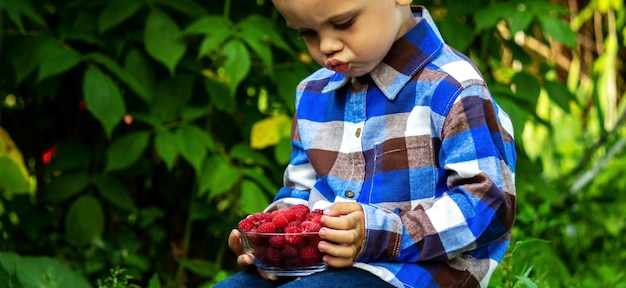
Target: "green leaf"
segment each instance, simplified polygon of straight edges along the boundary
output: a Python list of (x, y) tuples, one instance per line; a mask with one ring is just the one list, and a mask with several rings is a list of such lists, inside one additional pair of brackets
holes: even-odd
[(264, 210), (269, 204), (269, 200), (257, 184), (253, 182), (248, 180), (243, 180), (241, 187), (241, 198), (239, 199), (239, 203), (241, 207), (243, 213), (248, 214), (252, 214)]
[(158, 119), (155, 115), (146, 113), (133, 113), (132, 115), (135, 120), (148, 124), (155, 128), (160, 128), (162, 127), (160, 119)]
[(143, 131), (138, 132), (133, 132), (115, 140), (109, 148), (107, 152), (107, 165), (105, 171), (109, 172), (126, 168), (134, 163), (140, 158), (148, 144), (150, 133)]
[(510, 21), (510, 29), (512, 34), (514, 35), (518, 32), (523, 31), (528, 28), (534, 19), (535, 15), (531, 11), (525, 10), (521, 10), (517, 9), (511, 16)]
[(63, 174), (53, 179), (48, 185), (46, 189), (45, 198), (50, 201), (57, 202), (61, 202), (69, 198), (78, 194), (87, 188), (90, 182), (90, 177), (88, 173), (84, 171), (80, 171), (76, 172)]
[(452, 19), (447, 19), (439, 23), (439, 29), (444, 38), (449, 45), (460, 51), (466, 51), (473, 41), (475, 37), (473, 29), (464, 23), (460, 22), (456, 17)]
[(196, 107), (198, 106), (186, 106), (182, 108), (181, 115), (182, 120), (189, 122), (193, 121), (197, 119), (205, 116), (209, 114), (209, 108), (204, 106)]
[(534, 107), (536, 107), (541, 91), (540, 84), (536, 76), (530, 74), (526, 72), (521, 72), (514, 75), (511, 81), (515, 86), (515, 95), (519, 98), (529, 102)]
[(225, 75), (229, 82), (230, 94), (234, 95), (240, 82), (247, 76), (250, 70), (251, 64), (250, 54), (243, 43), (236, 39), (232, 39), (224, 45), (222, 53), (226, 56), (226, 61), (224, 64)]
[(83, 91), (87, 108), (92, 114), (102, 125), (107, 136), (111, 136), (113, 130), (118, 124), (125, 114), (125, 105), (119, 90), (110, 77), (107, 76), (98, 69), (94, 67), (90, 67), (85, 73), (83, 84)]
[(40, 257), (20, 256), (11, 252), (8, 253), (0, 252), (0, 276), (2, 276), (2, 270), (8, 270), (11, 278), (0, 278), (4, 280), (1, 287), (13, 287), (17, 288), (28, 287), (57, 288), (63, 287), (82, 288), (89, 288), (91, 287), (85, 278), (83, 278), (80, 274), (69, 269), (62, 263), (55, 259), (47, 257)]
[(160, 288), (162, 287), (157, 274), (153, 274), (149, 281), (148, 286), (147, 288)]
[(196, 20), (184, 29), (184, 33), (187, 35), (200, 34), (213, 34), (217, 31), (221, 31), (219, 33), (223, 31), (230, 31), (232, 35), (233, 23), (227, 18), (223, 16), (217, 15), (206, 15)]
[(514, 12), (516, 4), (512, 3), (496, 3), (489, 5), (483, 9), (479, 10), (474, 13), (475, 27), (476, 32), (489, 29), (493, 29), (500, 20), (510, 15)]
[(166, 130), (158, 132), (155, 137), (154, 141), (155, 149), (157, 153), (165, 163), (169, 171), (173, 168), (178, 154), (176, 138), (174, 134)]
[(85, 55), (85, 59), (90, 59), (106, 67), (110, 71), (117, 76), (118, 79), (124, 82), (136, 93), (143, 99), (150, 99), (147, 91), (135, 77), (135, 76), (127, 71), (117, 63), (113, 59), (106, 55), (97, 52)]
[(132, 211), (136, 208), (126, 186), (118, 180), (110, 176), (100, 176), (96, 181), (95, 184), (100, 195), (103, 199), (116, 206), (129, 211)]
[(0, 7), (2, 7), (6, 10), (9, 17), (14, 23), (22, 33), (26, 32), (21, 18), (22, 15), (27, 17), (36, 23), (43, 26), (45, 22), (32, 6), (30, 1), (18, 0), (4, 0), (0, 2)]
[(181, 260), (181, 264), (186, 268), (191, 271), (195, 274), (206, 277), (212, 277), (217, 269), (215, 262), (213, 262), (197, 259), (191, 259), (185, 258)]
[(100, 14), (98, 20), (99, 33), (103, 33), (111, 28), (115, 27), (129, 18), (138, 11), (141, 7), (145, 5), (145, 1), (141, 0), (112, 0), (108, 4)]
[(45, 37), (25, 37), (15, 43), (10, 55), (11, 62), (15, 70), (16, 83), (21, 82), (24, 78), (32, 73), (39, 67), (40, 55), (38, 48), (44, 45), (45, 42), (51, 40)]
[(178, 0), (174, 1), (168, 0), (155, 0), (155, 3), (166, 6), (170, 7), (182, 13), (193, 16), (200, 16), (205, 15), (208, 13), (206, 9), (195, 1), (191, 0)]
[(29, 185), (28, 178), (24, 177), (21, 167), (10, 158), (4, 155), (0, 155), (0, 167), (2, 167), (0, 170), (0, 191), (8, 191), (14, 193), (21, 193), (29, 191)]
[(236, 159), (247, 165), (258, 165), (262, 166), (269, 167), (273, 165), (266, 156), (258, 151), (254, 150), (248, 145), (243, 143), (239, 143), (230, 150), (229, 155), (234, 159)]
[(57, 149), (48, 166), (48, 171), (61, 170), (69, 170), (77, 168), (87, 168), (91, 162), (92, 152), (85, 144), (78, 142), (71, 142), (59, 142), (54, 145)]
[(538, 15), (539, 21), (543, 29), (544, 33), (550, 36), (555, 40), (565, 45), (570, 48), (574, 49), (577, 44), (577, 35), (565, 21), (559, 17), (555, 17), (550, 15)]
[(69, 47), (62, 46), (57, 41), (46, 41), (38, 50), (40, 54), (39, 73), (38, 72), (37, 82), (40, 82), (45, 79), (65, 72), (80, 63), (81, 59), (81, 54)]
[(273, 23), (258, 15), (253, 15), (238, 23), (240, 36), (245, 42), (257, 55), (262, 61), (266, 67), (270, 76), (273, 76), (273, 58), (270, 45), (271, 43), (268, 31), (274, 30)]
[(212, 52), (216, 51), (223, 43), (233, 35), (232, 31), (228, 30), (216, 30), (211, 33), (206, 35), (201, 43), (197, 58), (201, 58), (203, 56), (208, 55)]
[(241, 176), (237, 169), (233, 168), (223, 157), (217, 156), (209, 157), (204, 161), (200, 175), (197, 178), (199, 189), (198, 196), (201, 196), (210, 190), (209, 199), (219, 196), (226, 192), (234, 186), (240, 178)]
[(152, 65), (150, 61), (145, 57), (143, 53), (136, 49), (130, 49), (124, 60), (124, 66), (126, 70), (129, 73), (134, 76), (134, 77), (141, 87), (143, 87), (146, 91), (146, 95), (140, 94), (138, 96), (146, 96), (143, 99), (145, 103), (151, 103), (153, 98), (155, 82), (154, 70)]
[(165, 79), (161, 82), (157, 84), (157, 89), (150, 107), (151, 109), (151, 114), (157, 116), (163, 123), (175, 120), (180, 118), (182, 109), (187, 103), (192, 96), (193, 91), (194, 77), (191, 75), (181, 73), (170, 79)]
[(575, 101), (575, 97), (564, 84), (556, 82), (550, 81), (545, 81), (544, 87), (549, 96), (552, 101), (556, 104), (564, 111), (570, 113), (570, 101)]
[(258, 185), (268, 193), (271, 195), (275, 194), (278, 189), (277, 185), (270, 179), (262, 169), (246, 168), (241, 170), (242, 175), (249, 179), (254, 181)]
[(65, 226), (67, 237), (74, 243), (80, 246), (88, 244), (101, 236), (104, 230), (104, 215), (99, 201), (91, 195), (84, 195), (71, 204), (65, 219)]
[(282, 137), (275, 147), (274, 148), (275, 160), (276, 158), (277, 163), (285, 165), (289, 162), (291, 155), (292, 142), (290, 137)]
[(211, 103), (216, 108), (222, 111), (233, 111), (236, 104), (234, 95), (230, 95), (228, 84), (220, 77), (216, 74), (205, 70), (203, 81), (203, 83), (209, 96), (211, 97)]
[(175, 133), (177, 149), (183, 158), (194, 167), (196, 173), (200, 174), (203, 162), (207, 154), (207, 148), (212, 147), (212, 141), (206, 133), (197, 127), (192, 125), (188, 125), (180, 128)]
[(182, 34), (179, 28), (173, 20), (166, 14), (160, 10), (156, 9), (152, 9), (148, 16), (144, 33), (144, 39), (146, 50), (152, 57), (166, 66), (169, 70), (171, 75), (174, 75), (175, 68), (184, 54), (187, 47), (185, 43), (182, 39)]

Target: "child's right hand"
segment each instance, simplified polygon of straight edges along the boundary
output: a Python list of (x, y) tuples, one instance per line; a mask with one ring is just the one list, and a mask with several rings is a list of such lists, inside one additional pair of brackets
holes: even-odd
[[(254, 261), (254, 256), (251, 254), (246, 252), (243, 246), (241, 238), (241, 233), (237, 229), (233, 229), (230, 234), (228, 240), (228, 244), (231, 249), (237, 256), (237, 263), (241, 266), (247, 267), (248, 266), (253, 265)], [(260, 269), (256, 268), (258, 272), (264, 279), (273, 281), (278, 279), (277, 276), (269, 274)]]

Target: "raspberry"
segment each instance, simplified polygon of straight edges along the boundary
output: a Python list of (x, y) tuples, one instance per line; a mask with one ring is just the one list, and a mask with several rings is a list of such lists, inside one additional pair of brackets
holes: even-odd
[(257, 232), (262, 233), (271, 233), (276, 232), (276, 226), (271, 222), (265, 222), (258, 226), (257, 231)]
[(271, 222), (273, 217), (271, 214), (272, 213), (264, 212), (257, 212), (252, 215), (253, 218), (257, 224), (257, 226), (263, 223), (267, 222)]
[(276, 227), (277, 229), (281, 229), (285, 227), (289, 222), (289, 220), (285, 214), (287, 213), (276, 213), (273, 218), (272, 221)]
[(268, 262), (275, 266), (278, 266), (281, 262), (282, 259), (280, 250), (270, 247), (266, 249), (266, 254), (265, 256)]
[(251, 217), (247, 217), (239, 221), (238, 225), (240, 230), (244, 232), (250, 232), (255, 228), (254, 219)]
[(310, 210), (307, 205), (302, 204), (298, 204), (298, 205), (293, 206), (288, 210), (290, 210), (295, 214), (296, 218), (296, 220), (301, 221), (307, 220), (306, 219), (307, 217), (310, 212)]
[(285, 238), (285, 242), (288, 244), (296, 246), (300, 246), (304, 244), (304, 242), (305, 238), (301, 235), (300, 236), (301, 231), (299, 227), (300, 226), (289, 226), (285, 228), (285, 234), (286, 232)]
[(302, 232), (318, 232), (321, 228), (322, 226), (319, 224), (312, 221), (311, 221), (305, 220), (307, 221), (303, 221), (300, 225)]
[(269, 238), (269, 243), (271, 247), (278, 249), (283, 248), (285, 241), (285, 240), (284, 236), (280, 235), (274, 235)]
[(296, 247), (292, 245), (286, 244), (288, 245), (284, 245), (283, 249), (281, 250), (281, 254), (285, 260), (286, 259), (291, 258), (298, 257), (299, 253), (299, 249)]
[(305, 263), (310, 264), (321, 261), (322, 255), (317, 248), (317, 247), (312, 246), (308, 245), (303, 247), (300, 250), (300, 259)]

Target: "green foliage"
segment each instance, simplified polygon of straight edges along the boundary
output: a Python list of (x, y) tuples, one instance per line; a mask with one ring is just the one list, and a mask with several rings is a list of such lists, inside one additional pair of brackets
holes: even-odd
[[(236, 271), (236, 264), (226, 244), (227, 235), (241, 217), (265, 208), (281, 184), (282, 171), (289, 158), (289, 122), (293, 112), (295, 85), (316, 67), (301, 42), (267, 0), (235, 6), (236, 1), (102, 0), (47, 1), (39, 0), (1, 0), (0, 5), (0, 177), (0, 252), (0, 277), (14, 287), (90, 287), (89, 283), (102, 287), (207, 287)], [(626, 274), (619, 269), (626, 259), (623, 236), (626, 225), (623, 209), (626, 197), (614, 191), (626, 191), (624, 124), (624, 57), (626, 41), (626, 13), (622, 1), (593, 1), (576, 5), (580, 11), (571, 11), (564, 1), (500, 1), (470, 0), (467, 6), (448, 1), (421, 1), (431, 12), (448, 42), (478, 63), (496, 100), (507, 110), (513, 122), (519, 158), (516, 171), (518, 210), (513, 236), (515, 243), (494, 275), (491, 287), (626, 287)]]

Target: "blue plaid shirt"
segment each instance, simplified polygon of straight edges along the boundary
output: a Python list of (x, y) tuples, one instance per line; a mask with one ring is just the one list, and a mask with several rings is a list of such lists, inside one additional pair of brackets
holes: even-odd
[(293, 152), (285, 174), (285, 187), (281, 188), (270, 208), (286, 203), (306, 203), (313, 208), (325, 208), (337, 201), (356, 201), (361, 204), (365, 213), (365, 240), (354, 266), (370, 271), (396, 287), (486, 287), (490, 277), (507, 250), (515, 212), (515, 190), (514, 181), (516, 157), (513, 139), (513, 129), (509, 117), (495, 102), (477, 68), (465, 57), (445, 44), (427, 10), (422, 7), (412, 7), (418, 24), (394, 44), (386, 57), (371, 73), (357, 79), (325, 69), (319, 70), (301, 82), (297, 89), (296, 110), (292, 133)]

